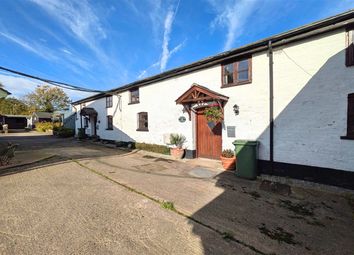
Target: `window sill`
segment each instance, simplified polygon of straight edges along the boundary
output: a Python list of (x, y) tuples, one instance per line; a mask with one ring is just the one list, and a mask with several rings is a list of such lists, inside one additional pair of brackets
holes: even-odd
[(106, 108), (112, 108), (114, 106), (106, 106)]
[(132, 102), (128, 103), (128, 105), (137, 104), (141, 103), (140, 102), (140, 101), (136, 102)]
[(108, 130), (112, 131), (114, 129), (112, 128), (113, 129), (108, 128), (105, 130)]
[(136, 129), (136, 131), (140, 131), (147, 132), (150, 130), (146, 129)]
[(354, 140), (354, 137), (352, 136), (341, 136), (340, 139), (345, 140)]
[(220, 87), (222, 88), (225, 88), (237, 86), (244, 85), (252, 83), (252, 82), (250, 79), (249, 81), (245, 81), (236, 83), (228, 84), (224, 84)]

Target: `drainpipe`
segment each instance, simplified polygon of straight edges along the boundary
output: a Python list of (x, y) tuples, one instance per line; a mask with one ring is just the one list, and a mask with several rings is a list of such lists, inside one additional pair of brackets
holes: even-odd
[(271, 174), (273, 174), (274, 152), (274, 100), (274, 93), (273, 88), (274, 90), (273, 70), (273, 56), (272, 41), (269, 41), (268, 44), (269, 67), (269, 121), (270, 137), (269, 135), (270, 143), (270, 160)]

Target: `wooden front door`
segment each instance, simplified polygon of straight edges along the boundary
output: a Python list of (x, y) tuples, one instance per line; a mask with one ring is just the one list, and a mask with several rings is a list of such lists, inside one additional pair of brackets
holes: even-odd
[(197, 157), (209, 158), (214, 159), (219, 159), (222, 151), (222, 125), (220, 122), (213, 127), (213, 128), (209, 126), (205, 116), (204, 115), (202, 110), (197, 113), (197, 136), (196, 134), (197, 140)]

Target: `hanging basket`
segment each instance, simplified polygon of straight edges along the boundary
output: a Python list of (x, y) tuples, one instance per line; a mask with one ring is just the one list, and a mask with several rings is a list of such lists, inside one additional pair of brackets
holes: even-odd
[(221, 108), (217, 106), (211, 106), (213, 107), (209, 107), (205, 108), (204, 113), (205, 116), (208, 122), (208, 126), (209, 124), (209, 122), (213, 122), (215, 124), (223, 120), (223, 112)]

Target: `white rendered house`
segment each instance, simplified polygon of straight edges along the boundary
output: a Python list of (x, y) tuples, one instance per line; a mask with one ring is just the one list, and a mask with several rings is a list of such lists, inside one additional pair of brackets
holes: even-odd
[[(121, 141), (133, 141), (165, 145), (166, 137), (171, 133), (181, 133), (187, 137), (186, 156), (190, 158), (197, 157), (218, 158), (222, 149), (233, 148), (232, 142), (236, 139), (259, 140), (259, 170), (264, 173), (286, 176), (332, 184), (354, 189), (354, 24), (354, 9), (350, 11), (229, 51), (111, 90), (107, 93), (102, 93), (74, 102), (73, 107), (77, 112), (76, 128), (85, 127), (87, 135), (97, 135), (102, 139)], [(224, 117), (222, 122), (212, 129), (208, 125), (202, 111), (208, 105), (218, 105), (223, 109)]]

